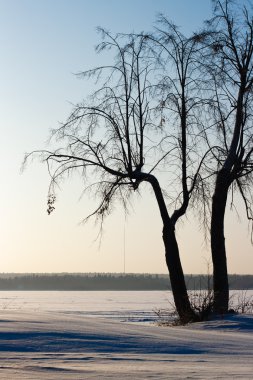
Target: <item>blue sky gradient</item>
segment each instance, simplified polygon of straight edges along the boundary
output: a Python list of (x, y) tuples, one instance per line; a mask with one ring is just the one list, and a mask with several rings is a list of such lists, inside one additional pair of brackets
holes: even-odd
[[(103, 57), (95, 54), (94, 47), (100, 41), (95, 27), (101, 26), (113, 32), (135, 32), (152, 30), (158, 13), (164, 13), (187, 34), (200, 28), (204, 20), (211, 16), (211, 0), (155, 0), (127, 0), (72, 0), (0, 0), (0, 45), (1, 49), (0, 72), (0, 122), (1, 134), (0, 145), (1, 205), (0, 272), (119, 272), (123, 271), (124, 230), (126, 238), (126, 272), (166, 273), (161, 233), (161, 224), (154, 198), (149, 195), (136, 199), (133, 206), (133, 212), (126, 220), (122, 210), (117, 210), (107, 221), (101, 248), (94, 241), (98, 232), (92, 223), (84, 226), (79, 223), (95, 205), (95, 200), (84, 198), (80, 200), (81, 184), (79, 178), (73, 178), (63, 186), (57, 200), (57, 210), (48, 218), (46, 211), (46, 199), (49, 180), (46, 167), (35, 162), (21, 175), (20, 168), (25, 152), (45, 147), (50, 128), (56, 127), (59, 121), (64, 121), (71, 109), (71, 103), (79, 102), (89, 94), (92, 85), (77, 78), (74, 74), (100, 64)], [(198, 217), (193, 224), (189, 215), (189, 221), (181, 225), (178, 234), (185, 273), (206, 273), (206, 261), (210, 258), (209, 246), (203, 242), (203, 234), (199, 232)], [(227, 228), (229, 259), (229, 272), (253, 273), (253, 255), (246, 223), (238, 223), (235, 213), (232, 218), (228, 211)]]

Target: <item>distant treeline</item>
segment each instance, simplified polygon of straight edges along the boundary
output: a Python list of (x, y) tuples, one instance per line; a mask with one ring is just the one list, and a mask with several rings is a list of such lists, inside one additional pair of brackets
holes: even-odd
[[(6, 274), (0, 274), (0, 290), (21, 290), (34, 291), (38, 290), (87, 291), (101, 291), (116, 290), (120, 291), (129, 290), (140, 290), (144, 291), (157, 290), (169, 290), (171, 289), (168, 275), (160, 274), (135, 274), (95, 273), (73, 274), (69, 273), (51, 274)], [(203, 275), (187, 275), (185, 276), (188, 289), (193, 290), (206, 289), (212, 286), (210, 277)], [(253, 289), (253, 275), (229, 275), (230, 289)]]

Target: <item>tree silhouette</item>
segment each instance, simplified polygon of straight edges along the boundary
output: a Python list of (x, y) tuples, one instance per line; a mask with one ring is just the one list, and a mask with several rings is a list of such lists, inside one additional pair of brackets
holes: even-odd
[[(174, 152), (175, 164), (173, 183), (177, 183), (179, 190), (177, 195), (172, 200), (174, 204), (174, 210), (171, 217), (174, 227), (179, 219), (186, 214), (191, 202), (194, 207), (194, 202), (207, 197), (207, 190), (205, 182), (202, 176), (202, 168), (211, 153), (213, 147), (209, 147), (206, 143), (206, 133), (205, 114), (208, 109), (209, 99), (205, 98), (206, 93), (205, 89), (206, 83), (202, 76), (202, 72), (200, 69), (202, 52), (205, 48), (202, 43), (206, 38), (208, 32), (196, 33), (189, 37), (184, 36), (177, 27), (164, 16), (160, 15), (155, 34), (149, 37), (153, 43), (153, 53), (157, 58), (158, 64), (162, 69), (162, 78), (160, 84), (157, 86), (159, 94), (162, 98), (164, 118), (164, 124), (167, 128), (168, 133), (173, 140), (176, 148)], [(170, 131), (174, 127), (174, 134)]]
[(102, 66), (79, 74), (86, 78), (94, 77), (96, 81), (103, 84), (85, 101), (76, 105), (66, 122), (52, 132), (52, 140), (58, 144), (58, 148), (51, 151), (35, 151), (26, 155), (25, 162), (31, 156), (38, 154), (47, 164), (51, 178), (48, 201), (48, 213), (53, 212), (55, 197), (55, 185), (73, 171), (77, 171), (83, 178), (85, 184), (84, 193), (88, 191), (92, 193), (99, 202), (97, 207), (85, 220), (94, 217), (102, 224), (104, 219), (112, 210), (115, 202), (120, 201), (126, 209), (131, 196), (135, 191), (139, 191), (140, 185), (145, 182), (151, 185), (158, 205), (163, 225), (163, 238), (166, 260), (169, 272), (172, 290), (176, 307), (181, 320), (185, 322), (198, 318), (191, 307), (188, 297), (174, 228), (175, 222), (170, 216), (166, 205), (164, 193), (157, 178), (158, 169), (164, 164), (169, 165), (168, 157), (173, 157), (173, 153), (178, 148), (164, 127), (164, 105), (157, 96), (157, 87), (155, 70), (157, 70), (156, 61), (147, 52), (146, 44), (147, 36), (113, 36), (104, 30), (100, 30), (103, 38), (97, 48), (98, 52), (107, 50), (115, 52), (114, 64), (106, 66)]
[(232, 205), (234, 201), (233, 195), (235, 191), (239, 192), (245, 205), (248, 221), (253, 221), (252, 199), (253, 169), (253, 87), (253, 19), (252, 8), (246, 7), (228, 0), (221, 1), (214, 0), (214, 17), (207, 23), (208, 37), (206, 41), (209, 47), (209, 55), (204, 58), (206, 66), (206, 74), (210, 79), (210, 91), (213, 101), (210, 110), (212, 117), (213, 124), (216, 128), (216, 140), (214, 134), (207, 136), (208, 143), (212, 146), (217, 145), (212, 151), (215, 165), (212, 170), (215, 175), (215, 185), (212, 198), (211, 225), (211, 245), (213, 265), (214, 297), (214, 311), (219, 313), (228, 311), (229, 290), (228, 283), (226, 249), (225, 245), (224, 224), (225, 213), (229, 190), (232, 194)]

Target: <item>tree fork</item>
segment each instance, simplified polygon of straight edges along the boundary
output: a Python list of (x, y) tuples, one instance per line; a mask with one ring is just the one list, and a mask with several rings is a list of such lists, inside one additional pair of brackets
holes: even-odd
[(165, 248), (165, 256), (170, 278), (171, 286), (175, 304), (180, 320), (184, 323), (192, 322), (198, 320), (198, 316), (193, 310), (190, 303), (185, 282), (184, 275), (180, 258), (178, 246), (175, 234), (175, 229), (170, 217), (169, 217), (166, 205), (165, 204), (163, 195), (158, 180), (152, 175), (148, 174), (144, 175), (145, 180), (151, 184), (156, 197), (160, 212), (163, 222), (163, 240)]

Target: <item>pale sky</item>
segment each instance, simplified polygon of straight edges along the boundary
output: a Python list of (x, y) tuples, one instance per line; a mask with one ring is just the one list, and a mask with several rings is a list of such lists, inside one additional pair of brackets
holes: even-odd
[[(82, 189), (80, 179), (74, 178), (66, 182), (58, 196), (55, 212), (48, 216), (46, 212), (47, 193), (49, 181), (46, 167), (36, 162), (29, 166), (24, 173), (20, 175), (20, 168), (25, 152), (45, 147), (50, 128), (57, 127), (59, 121), (64, 121), (71, 109), (71, 104), (80, 101), (89, 94), (89, 85), (83, 80), (78, 80), (73, 74), (93, 67), (101, 63), (93, 48), (100, 41), (95, 27), (101, 26), (113, 32), (137, 32), (151, 30), (158, 13), (163, 13), (188, 33), (201, 27), (203, 20), (211, 16), (211, 4), (210, 0), (65, 0), (0, 0), (0, 43), (1, 49), (0, 72), (0, 126), (1, 130), (0, 151), (1, 199), (0, 224), (0, 272), (123, 272), (125, 251), (125, 272), (167, 273), (161, 236), (161, 223), (156, 203), (145, 189), (143, 198), (136, 197), (132, 212), (125, 221), (123, 210), (117, 210), (107, 219), (101, 247), (94, 243), (98, 231), (93, 224), (79, 225), (95, 204), (93, 199), (85, 198), (79, 199)], [(226, 225), (226, 237), (228, 257), (228, 268), (230, 273), (253, 273), (253, 254), (248, 227), (242, 208), (239, 204), (240, 222), (235, 213), (227, 212)], [(210, 258), (209, 244), (205, 245), (198, 221), (190, 216), (180, 226), (177, 233), (185, 273), (206, 273), (206, 263)]]

